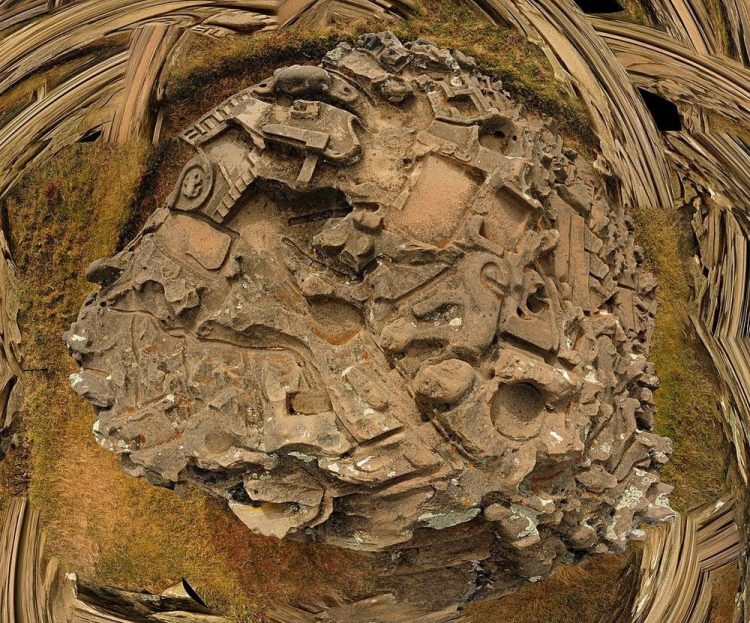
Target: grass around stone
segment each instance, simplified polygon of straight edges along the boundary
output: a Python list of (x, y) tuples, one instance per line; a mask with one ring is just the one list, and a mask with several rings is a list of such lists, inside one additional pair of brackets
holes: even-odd
[[(541, 51), (511, 27), (492, 24), (466, 2), (459, 0), (416, 0), (416, 13), (411, 19), (386, 26), (379, 22), (362, 22), (319, 31), (295, 29), (218, 40), (205, 37), (194, 37), (190, 47), (173, 68), (166, 90), (166, 102), (172, 110), (177, 104), (185, 112), (172, 116), (171, 127), (176, 121), (186, 126), (197, 116), (223, 100), (213, 101), (223, 93), (230, 94), (253, 83), (272, 72), (275, 67), (292, 63), (313, 63), (339, 42), (350, 40), (365, 32), (389, 28), (404, 41), (424, 37), (444, 47), (454, 48), (476, 57), (483, 71), (497, 76), (515, 99), (537, 114), (545, 114), (556, 118), (565, 137), (579, 148), (591, 150), (596, 143), (585, 108), (577, 98), (555, 79), (553, 70)], [(212, 89), (204, 88), (210, 82)]]
[(671, 460), (662, 471), (662, 479), (676, 487), (670, 498), (674, 509), (683, 512), (720, 498), (724, 485), (728, 454), (720, 424), (718, 406), (720, 395), (718, 376), (709, 356), (692, 327), (689, 318), (692, 294), (690, 265), (694, 251), (689, 219), (693, 215), (680, 212), (668, 206), (658, 210), (637, 210), (633, 215), (636, 222), (636, 239), (644, 247), (649, 267), (656, 275), (659, 285), (657, 292), (658, 307), (650, 355), (662, 384), (654, 394), (656, 408), (655, 431), (673, 439), (674, 451)]
[[(123, 240), (128, 240), (171, 189), (187, 153), (172, 137), (200, 115), (234, 92), (262, 79), (282, 64), (313, 62), (339, 41), (382, 26), (359, 24), (334, 32), (281, 31), (251, 37), (195, 38), (167, 84), (163, 145), (155, 149), (139, 143), (121, 148), (95, 144), (73, 146), (28, 174), (5, 201), (15, 259), (21, 275), (22, 328), (24, 336), (26, 394), (25, 415), (29, 457), (14, 455), (14, 463), (0, 462), (0, 496), (23, 489), (30, 474), (28, 493), (47, 525), (49, 549), (71, 569), (92, 580), (128, 588), (158, 591), (186, 576), (210, 604), (244, 622), (262, 621), (263, 606), (331, 583), (352, 594), (369, 586), (366, 562), (346, 551), (288, 543), (281, 544), (251, 535), (221, 503), (193, 489), (181, 497), (122, 474), (117, 458), (97, 446), (90, 431), (94, 418), (90, 406), (70, 391), (67, 376), (75, 370), (61, 339), (91, 287), (82, 277), (87, 264), (112, 253)], [(651, 355), (663, 384), (656, 394), (658, 432), (675, 440), (675, 458), (662, 474), (675, 486), (674, 506), (683, 511), (719, 496), (724, 477), (721, 430), (715, 424), (718, 387), (714, 369), (686, 321), (691, 280), (688, 265), (692, 252), (689, 225), (670, 210), (636, 214), (638, 237), (659, 280), (659, 309)], [(583, 106), (556, 81), (542, 53), (510, 28), (491, 26), (459, 0), (424, 0), (415, 19), (392, 27), (402, 39), (425, 37), (476, 56), (484, 69), (497, 75), (510, 93), (532, 111), (557, 117), (567, 142), (590, 156), (596, 143)], [(597, 621), (616, 605), (618, 579), (632, 559), (627, 555), (592, 558), (585, 566), (563, 567), (550, 579), (497, 602), (471, 604), (469, 611), (475, 623)]]
[(113, 252), (148, 162), (148, 148), (142, 144), (119, 148), (94, 143), (71, 147), (28, 175), (6, 201), (14, 256), (20, 272), (21, 327), (24, 336), (25, 426), (30, 450), (28, 494), (33, 505), (40, 510), (47, 532), (49, 552), (63, 560), (63, 566), (97, 582), (133, 589), (159, 591), (186, 577), (210, 604), (242, 621), (257, 621), (263, 607), (273, 601), (292, 597), (312, 586), (324, 587), (333, 584), (345, 591), (361, 588), (366, 569), (354, 554), (253, 536), (221, 503), (196, 490), (188, 490), (183, 497), (122, 474), (117, 457), (97, 446), (90, 431), (94, 418), (90, 405), (70, 391), (67, 375), (75, 371), (74, 361), (67, 355), (61, 336), (76, 316), (85, 295), (94, 287), (82, 277), (88, 263)]

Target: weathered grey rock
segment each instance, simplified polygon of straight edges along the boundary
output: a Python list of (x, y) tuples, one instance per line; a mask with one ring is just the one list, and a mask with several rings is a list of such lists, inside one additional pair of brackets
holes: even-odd
[[(342, 44), (326, 55), (320, 68), (288, 68), (228, 99), (181, 135), (195, 149), (168, 203), (121, 254), (91, 271), (103, 287), (86, 302), (65, 341), (83, 369), (73, 380), (74, 388), (97, 407), (96, 436), (102, 445), (123, 455), (124, 469), (166, 487), (190, 480), (227, 499), (237, 515), (255, 532), (384, 553), (388, 562), (383, 582), (403, 597), (441, 607), (541, 578), (572, 555), (621, 550), (642, 521), (660, 521), (671, 515), (657, 472), (671, 451), (668, 441), (649, 433), (656, 380), (646, 358), (655, 309), (653, 278), (642, 270), (623, 211), (590, 165), (563, 145), (553, 122), (527, 115), (467, 58), (422, 40), (404, 45), (389, 33), (364, 35), (356, 45)], [(444, 588), (441, 595), (426, 595), (418, 579), (428, 576)]]

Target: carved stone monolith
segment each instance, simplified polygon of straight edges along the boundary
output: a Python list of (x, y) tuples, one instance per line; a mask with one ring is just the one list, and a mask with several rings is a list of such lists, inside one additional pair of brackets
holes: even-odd
[(181, 134), (194, 150), (169, 200), (124, 250), (89, 267), (88, 277), (102, 287), (88, 298), (65, 340), (82, 369), (71, 377), (72, 388), (96, 408), (95, 436), (102, 446), (120, 454), (125, 471), (165, 487), (191, 481), (226, 499), (234, 512), (253, 532), (381, 553), (383, 585), (412, 602), (438, 607), (509, 590), (589, 553), (617, 551), (642, 534), (639, 524), (672, 517), (658, 470), (671, 453), (670, 441), (652, 433), (654, 372), (647, 356), (655, 309), (655, 278), (645, 270), (615, 190), (579, 154), (563, 145), (554, 121), (528, 114), (466, 55), (420, 40), (404, 44), (388, 32), (337, 45), (318, 66), (288, 66), (225, 101)]

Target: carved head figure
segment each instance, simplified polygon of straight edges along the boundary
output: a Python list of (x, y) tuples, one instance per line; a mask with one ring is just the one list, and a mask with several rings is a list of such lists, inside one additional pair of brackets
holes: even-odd
[(654, 310), (654, 278), (642, 270), (623, 211), (592, 167), (561, 142), (554, 121), (527, 114), (468, 57), (421, 40), (403, 45), (391, 33), (364, 35), (356, 45), (340, 44), (316, 67), (289, 66), (222, 103), (181, 135), (196, 150), (177, 182), (173, 195), (121, 253), (90, 266), (88, 276), (102, 288), (89, 297), (65, 340), (82, 369), (71, 377), (72, 387), (97, 408), (96, 436), (101, 445), (122, 455), (125, 471), (164, 486), (191, 480), (226, 498), (234, 511), (253, 531), (373, 551), (397, 551), (418, 534), (421, 544), (441, 539), (441, 530), (467, 524), (484, 535), (470, 558), (495, 582), (540, 578), (559, 562), (585, 553), (616, 550), (640, 534), (639, 521), (658, 521), (671, 514), (657, 471), (670, 455), (670, 442), (650, 432), (656, 379), (646, 358)]

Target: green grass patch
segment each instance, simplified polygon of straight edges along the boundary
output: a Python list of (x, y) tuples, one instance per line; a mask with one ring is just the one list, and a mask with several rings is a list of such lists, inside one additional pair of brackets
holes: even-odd
[(724, 484), (727, 461), (726, 447), (720, 424), (718, 405), (720, 394), (719, 378), (708, 354), (692, 328), (688, 315), (691, 309), (692, 277), (690, 266), (694, 253), (694, 242), (688, 214), (671, 208), (637, 210), (634, 215), (637, 224), (636, 237), (645, 250), (649, 266), (658, 279), (658, 308), (650, 355), (662, 384), (654, 395), (656, 406), (655, 428), (658, 433), (670, 437), (674, 443), (674, 455), (662, 472), (662, 479), (676, 486), (671, 498), (674, 509), (683, 512), (719, 498)]

